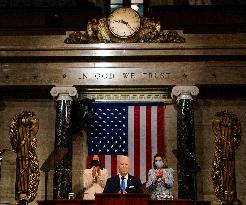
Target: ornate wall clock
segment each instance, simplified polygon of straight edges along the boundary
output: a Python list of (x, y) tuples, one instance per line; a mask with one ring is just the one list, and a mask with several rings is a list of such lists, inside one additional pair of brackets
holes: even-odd
[(175, 31), (164, 32), (164, 30), (161, 30), (161, 26), (160, 21), (156, 21), (152, 18), (140, 17), (139, 13), (133, 9), (129, 7), (120, 7), (112, 12), (107, 18), (105, 17), (98, 20), (93, 18), (91, 22), (88, 22), (86, 31), (84, 32), (75, 31), (66, 38), (64, 42), (68, 44), (98, 43), (141, 43), (145, 42), (154, 43), (184, 43), (186, 39), (181, 36)]
[(137, 11), (129, 7), (122, 7), (113, 11), (109, 16), (107, 21), (109, 30), (110, 32), (110, 38), (115, 42), (135, 42), (138, 37), (138, 33), (140, 29), (141, 25), (141, 18)]

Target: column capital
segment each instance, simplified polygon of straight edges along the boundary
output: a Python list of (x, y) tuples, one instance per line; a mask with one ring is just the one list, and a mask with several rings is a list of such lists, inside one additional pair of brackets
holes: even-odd
[(77, 89), (75, 87), (71, 86), (55, 86), (57, 87), (53, 87), (50, 92), (53, 97), (57, 97), (57, 100), (71, 100), (71, 101), (73, 100), (72, 97), (77, 96)]
[(171, 95), (174, 100), (187, 99), (191, 99), (191, 100), (199, 94), (199, 88), (195, 86), (176, 86), (172, 88), (172, 92)]

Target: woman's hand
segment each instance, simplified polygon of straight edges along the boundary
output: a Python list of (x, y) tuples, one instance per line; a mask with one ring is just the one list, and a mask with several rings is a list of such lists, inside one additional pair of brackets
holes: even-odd
[(97, 182), (98, 181), (98, 177), (100, 174), (100, 167), (96, 166), (93, 166), (92, 169), (92, 175), (94, 179), (94, 182)]
[(154, 180), (155, 184), (157, 182), (159, 182), (163, 180), (163, 174), (164, 170), (162, 169), (156, 169), (155, 172)]
[(163, 169), (162, 179), (165, 180), (166, 176), (167, 178), (166, 172), (167, 171)]
[(92, 168), (92, 176), (95, 177), (97, 170), (96, 172), (96, 167), (94, 165)]
[(156, 168), (155, 173), (157, 177), (162, 177), (163, 173), (163, 169), (157, 169)]

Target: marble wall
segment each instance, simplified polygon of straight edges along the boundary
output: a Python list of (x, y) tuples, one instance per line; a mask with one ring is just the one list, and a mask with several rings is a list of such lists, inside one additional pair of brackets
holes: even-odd
[[(246, 110), (246, 104), (244, 99), (198, 99), (194, 106), (196, 145), (197, 160), (202, 170), (198, 174), (197, 178), (198, 192), (198, 200), (211, 200), (213, 205), (219, 204), (214, 194), (211, 176), (211, 164), (213, 159), (214, 145), (214, 139), (211, 128), (211, 123), (214, 116), (218, 111), (228, 110), (235, 114), (241, 121), (242, 129), (242, 137), (241, 144), (236, 151), (236, 170), (238, 198), (244, 203), (246, 202), (246, 174), (244, 170), (246, 169), (246, 161), (245, 157), (246, 151), (246, 140), (244, 132), (246, 125), (246, 113), (242, 111)], [(12, 118), (24, 110), (29, 110), (33, 112), (39, 117), (40, 123), (39, 131), (36, 137), (38, 141), (37, 152), (38, 158), (41, 166), (47, 158), (54, 148), (55, 128), (55, 104), (53, 100), (35, 99), (30, 100), (22, 99), (1, 100), (0, 117), (0, 133), (1, 139), (0, 144), (0, 148), (6, 148), (11, 149), (11, 145), (9, 139), (9, 130), (8, 125)], [(171, 104), (166, 106), (165, 123), (165, 137), (166, 149), (169, 166), (174, 168), (175, 174), (174, 196), (177, 197), (177, 170), (176, 166), (177, 162), (172, 150), (176, 149), (177, 123), (176, 119), (177, 115), (175, 106)], [(14, 197), (15, 181), (15, 153), (11, 152), (7, 152), (2, 161), (2, 173), (0, 181), (0, 203), (15, 203)], [(83, 131), (74, 135), (73, 142), (73, 191), (76, 193), (82, 189), (81, 173), (85, 166), (86, 148), (86, 135)], [(40, 182), (37, 196), (35, 200), (44, 200), (45, 188), (44, 173), (41, 172)], [(50, 170), (48, 177), (48, 199), (52, 199), (52, 180), (53, 174)], [(36, 202), (32, 202), (34, 205)]]

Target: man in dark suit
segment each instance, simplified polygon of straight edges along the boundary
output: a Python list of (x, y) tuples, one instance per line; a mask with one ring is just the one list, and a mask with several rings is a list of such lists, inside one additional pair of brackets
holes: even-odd
[(108, 179), (105, 187), (103, 193), (119, 193), (123, 194), (132, 193), (144, 193), (143, 190), (141, 181), (135, 177), (129, 174), (130, 166), (130, 162), (129, 157), (125, 156), (123, 156), (118, 159), (118, 168), (119, 174)]

